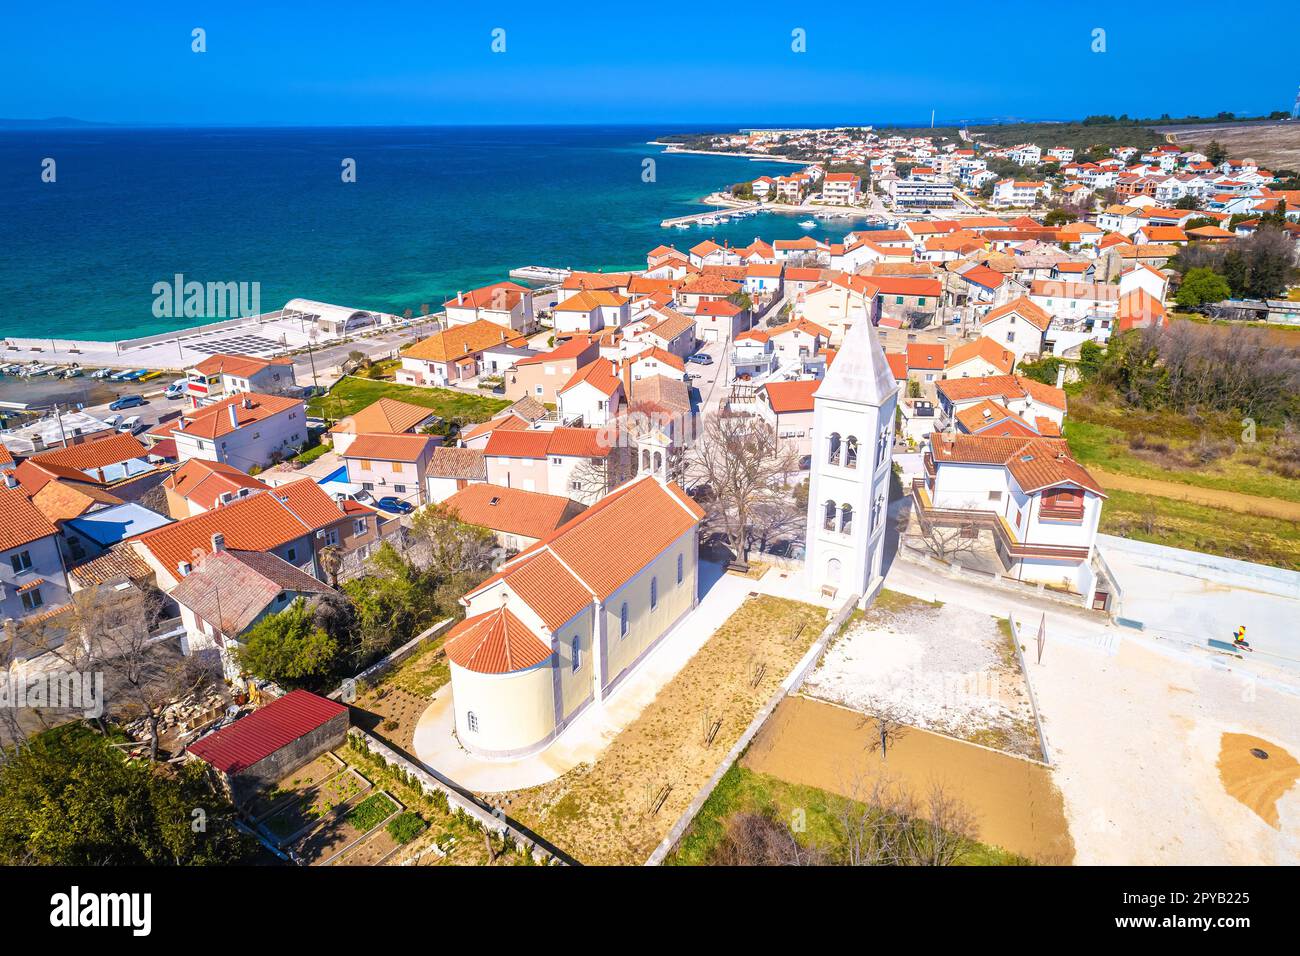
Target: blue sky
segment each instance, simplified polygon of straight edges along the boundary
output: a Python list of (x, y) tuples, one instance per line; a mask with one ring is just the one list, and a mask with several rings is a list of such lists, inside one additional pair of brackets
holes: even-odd
[[(1248, 16), (1198, 0), (1161, 9), (1139, 1), (1041, 4), (901, 3), (660, 3), (588, 4), (500, 2), (456, 9), (444, 0), (289, 3), (277, 0), (66, 2), (7, 3), (0, 35), (0, 117), (68, 116), (117, 123), (294, 125), (516, 123), (780, 123), (923, 121), (935, 109), (940, 122), (992, 118), (1067, 119), (1094, 113), (1144, 115), (1289, 110), (1300, 77), (1288, 62), (1280, 31), (1292, 28), (1294, 12), (1271, 0), (1251, 5)], [(208, 52), (191, 53), (191, 29), (206, 29)], [(806, 30), (806, 52), (792, 52), (792, 30)], [(505, 30), (505, 53), (492, 53), (492, 30)], [(1092, 53), (1093, 29), (1105, 30), (1106, 52)]]

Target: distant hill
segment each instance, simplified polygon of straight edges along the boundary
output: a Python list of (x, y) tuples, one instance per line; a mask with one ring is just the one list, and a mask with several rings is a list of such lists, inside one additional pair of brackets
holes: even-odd
[(83, 120), (70, 117), (51, 117), (40, 119), (24, 119), (0, 118), (0, 129), (14, 130), (37, 129), (60, 129), (102, 127), (110, 127), (116, 124)]

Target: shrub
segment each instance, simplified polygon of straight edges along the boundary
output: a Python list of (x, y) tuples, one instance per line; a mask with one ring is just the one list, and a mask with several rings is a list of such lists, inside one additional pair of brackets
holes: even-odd
[(400, 814), (389, 822), (386, 828), (388, 832), (397, 843), (404, 844), (409, 842), (425, 830), (426, 824), (417, 814), (408, 811)]

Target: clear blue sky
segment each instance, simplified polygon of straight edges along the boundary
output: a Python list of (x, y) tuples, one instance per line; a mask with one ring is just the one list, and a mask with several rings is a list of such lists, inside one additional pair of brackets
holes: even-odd
[[(1300, 76), (1289, 51), (1295, 38), (1294, 6), (1268, 0), (1237, 8), (1199, 0), (1162, 7), (1143, 2), (1039, 3), (656, 3), (588, 4), (496, 2), (456, 5), (445, 0), (286, 3), (281, 0), (10, 2), (0, 19), (0, 117), (67, 116), (118, 123), (216, 124), (703, 123), (879, 122), (927, 119), (933, 108), (941, 121), (985, 118), (1065, 119), (1096, 113), (1144, 115), (1289, 110)], [(190, 52), (192, 28), (207, 29), (207, 53)], [(493, 28), (505, 29), (506, 53), (494, 54), (490, 47)], [(1091, 52), (1093, 28), (1106, 30), (1106, 53)], [(807, 52), (791, 52), (791, 32), (806, 30)]]

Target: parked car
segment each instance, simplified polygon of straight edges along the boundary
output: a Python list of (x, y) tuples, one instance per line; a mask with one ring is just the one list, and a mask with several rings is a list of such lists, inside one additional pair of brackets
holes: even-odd
[(188, 384), (187, 380), (179, 380), (169, 384), (163, 396), (169, 400), (182, 398), (186, 393), (188, 388)]
[(393, 496), (385, 496), (378, 499), (375, 503), (376, 507), (386, 512), (400, 514), (410, 514), (414, 509), (410, 503)]
[(127, 395), (121, 397), (109, 404), (109, 411), (118, 411), (141, 406), (147, 404), (146, 400), (140, 395)]
[(700, 352), (689, 356), (688, 361), (694, 363), (704, 365), (712, 365), (714, 360), (711, 356), (706, 353)]
[(113, 414), (104, 419), (104, 423), (110, 427), (115, 429), (119, 423), (123, 420), (123, 416), (119, 414)]
[(133, 434), (142, 428), (141, 416), (132, 416), (127, 418), (116, 426), (116, 431), (120, 434)]

